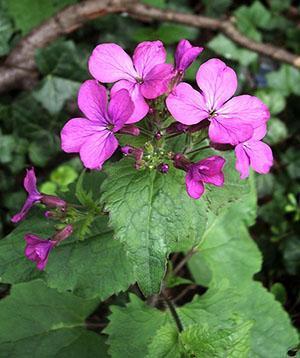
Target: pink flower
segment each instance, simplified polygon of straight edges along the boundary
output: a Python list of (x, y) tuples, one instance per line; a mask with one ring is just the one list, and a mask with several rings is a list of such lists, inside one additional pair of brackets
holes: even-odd
[(24, 238), (26, 242), (25, 252), (25, 256), (30, 260), (36, 262), (38, 270), (44, 270), (48, 260), (49, 255), (52, 249), (61, 241), (69, 237), (73, 233), (73, 229), (71, 225), (67, 225), (66, 227), (55, 234), (52, 239), (45, 240), (36, 235), (30, 234), (26, 234)]
[(148, 113), (149, 107), (144, 98), (149, 99), (153, 99), (165, 93), (168, 88), (168, 84), (173, 74), (173, 69), (171, 65), (165, 63), (166, 59), (166, 52), (161, 41), (146, 41), (139, 44), (134, 51), (133, 61), (129, 56), (121, 47), (116, 44), (110, 43), (98, 45), (94, 50), (89, 60), (89, 70), (93, 77), (99, 81), (105, 83), (110, 83), (117, 82), (112, 89), (113, 94), (121, 89), (126, 89), (129, 91), (135, 106), (135, 109), (128, 122), (133, 123), (139, 121)]
[(51, 251), (56, 244), (56, 242), (52, 240), (44, 240), (40, 238), (41, 237), (31, 234), (26, 234), (24, 238), (26, 242), (25, 252), (25, 256), (30, 260), (36, 262), (38, 270), (44, 270), (48, 260), (48, 257)]
[(192, 125), (200, 122), (208, 118), (210, 122), (209, 129), (209, 136), (212, 142), (235, 145), (251, 138), (254, 129), (266, 123), (270, 116), (269, 111), (265, 104), (256, 97), (248, 95), (242, 95), (231, 98), (234, 94), (237, 88), (237, 78), (235, 72), (223, 62), (217, 59), (211, 59), (200, 66), (196, 76), (196, 81), (202, 92), (195, 91), (188, 83), (180, 83), (168, 97), (166, 102), (169, 110), (175, 119), (180, 122), (187, 125)]
[(35, 173), (34, 168), (30, 168), (32, 169), (27, 170), (26, 175), (24, 179), (24, 187), (28, 194), (28, 196), (20, 212), (14, 215), (11, 220), (13, 223), (17, 223), (25, 218), (32, 206), (37, 203), (42, 203), (48, 207), (61, 208), (61, 210), (65, 210), (67, 204), (64, 200), (52, 195), (48, 195), (41, 193), (37, 190), (36, 181), (36, 177)]
[(28, 196), (20, 212), (14, 215), (11, 220), (14, 224), (24, 219), (27, 214), (31, 208), (34, 204), (40, 202), (42, 198), (42, 194), (37, 190), (36, 182), (36, 178), (34, 170), (34, 168), (32, 168), (26, 171), (26, 175), (24, 179), (24, 187), (28, 194)]
[(222, 171), (223, 167), (225, 163), (225, 159), (219, 156), (212, 156), (199, 161), (195, 163), (190, 162), (184, 155), (178, 153), (173, 158), (174, 162), (174, 166), (179, 169), (186, 171), (186, 189), (188, 194), (191, 198), (198, 199), (202, 196), (205, 190), (204, 183), (212, 184), (216, 186), (223, 186), (224, 182), (224, 175)]
[(191, 198), (198, 199), (202, 196), (205, 190), (204, 183), (212, 184), (216, 186), (223, 186), (224, 182), (224, 175), (222, 171), (223, 167), (225, 163), (225, 159), (219, 156), (212, 156), (190, 165), (185, 179), (186, 183), (186, 188), (187, 192)]
[(182, 39), (178, 44), (176, 49), (175, 56), (175, 69), (179, 72), (184, 72), (195, 60), (203, 50), (203, 47), (200, 47), (192, 46), (188, 40)]
[(266, 126), (264, 125), (254, 130), (252, 138), (242, 143), (238, 144), (235, 148), (235, 153), (237, 158), (236, 163), (236, 169), (241, 173), (240, 178), (243, 179), (247, 178), (249, 175), (249, 169), (251, 166), (253, 170), (261, 174), (265, 174), (269, 172), (273, 164), (273, 156), (271, 148), (260, 140), (265, 136), (266, 132)]
[(91, 169), (101, 169), (104, 162), (111, 157), (118, 147), (118, 142), (115, 135), (128, 121), (134, 110), (134, 105), (127, 90), (124, 89), (117, 92), (112, 96), (109, 104), (107, 106), (107, 96), (105, 87), (99, 84), (94, 80), (89, 80), (84, 82), (80, 88), (78, 96), (78, 106), (87, 118), (73, 118), (66, 123), (61, 132), (61, 145), (63, 150), (68, 153), (74, 153), (78, 152), (85, 167)]

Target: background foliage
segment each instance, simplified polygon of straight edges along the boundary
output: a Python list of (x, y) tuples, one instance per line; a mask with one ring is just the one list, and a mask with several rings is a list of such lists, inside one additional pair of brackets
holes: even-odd
[[(88, 357), (111, 355), (115, 357), (176, 357), (184, 356), (227, 357), (283, 357), (289, 349), (297, 344), (297, 332), (289, 325), (288, 315), (295, 327), (299, 327), (300, 287), (300, 219), (299, 196), (300, 191), (299, 120), (300, 72), (288, 65), (277, 63), (238, 46), (221, 34), (168, 23), (146, 24), (120, 15), (111, 15), (90, 22), (81, 29), (36, 52), (36, 61), (40, 74), (39, 84), (31, 91), (13, 91), (0, 96), (0, 145), (1, 237), (8, 236), (0, 242), (0, 295), (11, 294), (0, 302), (0, 357), (51, 357), (82, 356), (83, 352)], [(66, 120), (77, 113), (75, 98), (80, 82), (88, 78), (87, 59), (95, 44), (102, 42), (116, 42), (131, 52), (139, 41), (159, 39), (165, 43), (171, 60), (176, 44), (183, 37), (206, 48), (187, 73), (185, 78), (192, 82), (200, 63), (213, 56), (221, 57), (237, 71), (239, 78), (239, 91), (257, 95), (269, 106), (271, 113), (267, 140), (274, 152), (275, 164), (271, 173), (242, 183), (235, 172), (226, 173), (229, 179), (222, 193), (209, 190), (204, 200), (195, 202), (187, 197), (181, 185), (183, 174), (172, 172), (167, 177), (132, 171), (127, 162), (120, 161), (107, 168), (104, 174), (86, 174), (81, 187), (74, 185), (83, 169), (78, 158), (65, 155), (60, 151), (59, 132)], [(104, 217), (83, 221), (83, 232), (60, 246), (43, 273), (38, 272), (23, 256), (23, 235), (34, 225), (35, 233), (47, 236), (51, 231), (49, 221), (40, 219), (38, 210), (14, 231), (9, 220), (25, 199), (21, 184), (25, 168), (34, 165), (37, 169), (41, 192), (57, 194), (88, 204), (86, 189), (93, 183), (91, 196), (96, 200), (101, 196), (101, 201), (111, 213), (110, 222)], [(240, 31), (252, 39), (274, 43), (296, 53), (300, 53), (299, 13), (293, 16), (297, 3), (289, 0), (247, 1), (218, 0), (214, 1), (143, 0), (152, 5), (216, 17), (233, 16)], [(46, 19), (76, 0), (25, 0), (0, 0), (0, 56), (5, 56), (23, 36)], [(142, 299), (157, 291), (164, 274), (165, 256), (173, 253), (172, 263), (176, 265), (182, 254), (173, 254), (187, 250), (193, 245), (199, 245), (199, 251), (177, 277), (167, 277), (164, 284), (180, 306), (178, 313), (186, 329), (179, 333), (168, 311), (161, 309), (160, 297), (153, 296), (149, 306)], [(192, 289), (181, 299), (180, 294), (192, 282)], [(143, 294), (133, 285), (135, 280), (139, 282)], [(126, 206), (118, 201), (120, 195), (126, 199)], [(240, 184), (234, 194), (230, 186)], [(135, 182), (135, 186), (127, 187), (127, 181)], [(174, 211), (170, 219), (169, 207)]]

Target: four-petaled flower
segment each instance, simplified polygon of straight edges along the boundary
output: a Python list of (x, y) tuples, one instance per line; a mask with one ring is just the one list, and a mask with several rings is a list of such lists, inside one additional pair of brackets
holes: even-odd
[(237, 158), (236, 163), (236, 169), (241, 173), (240, 178), (243, 179), (247, 178), (249, 175), (249, 169), (250, 167), (255, 171), (261, 174), (265, 174), (269, 172), (273, 164), (273, 156), (271, 148), (260, 140), (266, 135), (266, 126), (264, 125), (255, 129), (252, 138), (242, 143), (238, 144), (235, 148), (235, 154)]
[(99, 84), (94, 80), (89, 80), (84, 82), (80, 88), (78, 96), (78, 106), (87, 118), (73, 118), (66, 123), (61, 132), (61, 145), (63, 150), (68, 153), (74, 153), (79, 152), (81, 160), (86, 168), (93, 169), (101, 169), (104, 162), (113, 155), (118, 146), (118, 141), (115, 136), (115, 133), (121, 130), (123, 126), (127, 123), (134, 110), (134, 105), (127, 90), (123, 89), (113, 94), (108, 105), (107, 103), (107, 95), (105, 87)]
[(187, 192), (191, 198), (198, 199), (202, 196), (205, 190), (204, 183), (211, 184), (219, 187), (223, 186), (224, 182), (224, 175), (222, 171), (223, 167), (225, 163), (225, 159), (219, 156), (211, 156), (190, 165), (186, 174), (185, 180)]
[(89, 70), (94, 78), (103, 83), (111, 83), (116, 82), (111, 91), (113, 94), (121, 89), (126, 89), (129, 91), (135, 106), (135, 109), (128, 123), (132, 123), (140, 120), (148, 113), (149, 107), (145, 99), (153, 99), (161, 95), (167, 91), (170, 79), (174, 76), (173, 70), (173, 66), (165, 63), (166, 59), (166, 51), (161, 41), (146, 41), (139, 44), (136, 48), (133, 55), (133, 61), (129, 56), (121, 47), (114, 43), (100, 44), (94, 49), (89, 61)]
[(180, 83), (167, 98), (166, 102), (169, 110), (176, 120), (184, 124), (191, 125), (198, 123), (206, 119), (210, 120), (209, 131), (209, 136), (212, 142), (235, 145), (242, 142), (249, 140), (252, 136), (254, 129), (264, 125), (270, 116), (267, 106), (255, 96), (246, 95), (242, 95), (231, 98), (237, 90), (237, 77), (234, 71), (223, 62), (217, 59), (211, 59), (201, 65), (197, 73), (196, 78), (197, 83), (201, 90), (200, 92), (196, 91), (188, 83)]

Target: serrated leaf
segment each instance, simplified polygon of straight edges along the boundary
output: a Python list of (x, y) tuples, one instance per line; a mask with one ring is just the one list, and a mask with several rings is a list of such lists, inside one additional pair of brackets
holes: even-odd
[(193, 325), (181, 333), (180, 338), (182, 346), (182, 352), (185, 356), (190, 357), (223, 358), (223, 357), (238, 358), (249, 358), (250, 343), (250, 330), (253, 322), (249, 321), (230, 329), (209, 329), (202, 325)]
[(94, 300), (84, 300), (68, 293), (61, 294), (55, 290), (48, 288), (42, 281), (38, 280), (13, 286), (10, 295), (4, 299), (0, 301), (0, 357), (7, 357), (37, 358), (44, 357), (82, 357), (82, 351), (85, 357), (94, 357), (100, 354), (102, 358), (106, 356), (106, 349), (102, 339), (96, 334), (86, 330), (84, 322), (86, 318), (95, 308), (98, 303)]
[(106, 217), (100, 217), (96, 219), (91, 228), (91, 234), (83, 240), (78, 240), (74, 236), (63, 242), (56, 249), (51, 252), (48, 263), (44, 272), (41, 272), (36, 269), (34, 264), (24, 257), (24, 251), (25, 244), (24, 237), (25, 233), (30, 232), (45, 238), (50, 237), (55, 231), (52, 223), (43, 218), (41, 213), (41, 217), (34, 216), (21, 223), (16, 230), (0, 241), (0, 282), (9, 283), (17, 283), (29, 281), (39, 277), (46, 281), (48, 286), (55, 288), (62, 292), (69, 290), (79, 296), (91, 298), (94, 297), (105, 299), (111, 295), (120, 291), (125, 290), (135, 281), (131, 266), (120, 242), (113, 239), (113, 234), (107, 227)]
[(148, 347), (148, 354), (145, 358), (183, 358), (180, 352), (179, 339), (179, 335), (178, 331), (174, 325), (170, 324), (167, 324), (159, 328), (151, 342)]
[(114, 228), (117, 239), (123, 242), (136, 271), (136, 277), (141, 288), (146, 295), (159, 291), (165, 268), (167, 255), (173, 251), (186, 250), (199, 243), (206, 226), (206, 211), (204, 202), (190, 199), (185, 192), (184, 183), (184, 173), (171, 169), (167, 176), (154, 171), (136, 171), (128, 160), (124, 160), (106, 169), (108, 177), (103, 184), (103, 194), (102, 199), (105, 204), (106, 210), (110, 212), (110, 224)]
[(134, 295), (130, 295), (131, 301), (126, 307), (111, 306), (110, 308), (112, 313), (109, 317), (110, 323), (103, 332), (109, 335), (108, 342), (110, 346), (109, 351), (110, 355), (114, 358), (128, 358), (145, 357), (148, 351), (148, 347), (159, 328), (170, 321), (169, 316), (164, 314), (158, 310), (146, 305)]

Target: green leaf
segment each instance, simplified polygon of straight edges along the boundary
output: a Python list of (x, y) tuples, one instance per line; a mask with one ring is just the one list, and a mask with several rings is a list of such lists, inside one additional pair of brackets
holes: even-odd
[(145, 358), (181, 358), (179, 336), (178, 331), (174, 325), (175, 324), (167, 324), (158, 329), (149, 346), (148, 347), (148, 354)]
[(275, 145), (282, 142), (288, 138), (288, 129), (285, 123), (279, 119), (277, 118), (271, 118), (268, 122), (268, 130), (267, 135), (265, 139), (265, 141), (271, 145)]
[[(25, 0), (19, 1), (11, 0), (7, 0), (8, 9), (10, 14), (14, 19), (16, 26), (25, 34), (45, 20), (52, 15), (57, 11), (65, 6), (76, 2), (76, 0), (63, 0), (59, 1), (53, 0), (45, 0), (41, 1), (37, 0)], [(27, 10), (30, 9), (30, 11)]]
[(222, 34), (220, 34), (215, 37), (208, 43), (208, 47), (215, 52), (220, 55), (229, 60), (233, 60), (237, 61), (242, 65), (247, 66), (253, 62), (257, 60), (258, 57), (256, 53), (240, 48), (233, 42)]
[(2, 0), (0, 3), (0, 57), (5, 55), (9, 52), (10, 48), (9, 42), (13, 34), (13, 28), (11, 20), (7, 12), (7, 10), (5, 4)]
[(293, 67), (288, 65), (282, 65), (278, 71), (271, 72), (266, 75), (268, 84), (270, 88), (276, 88), (276, 91), (280, 92), (282, 95), (287, 96), (291, 94), (300, 95), (300, 86), (298, 85), (300, 81), (300, 71)]
[(103, 332), (109, 335), (108, 342), (110, 346), (109, 351), (110, 355), (115, 358), (129, 358), (146, 357), (148, 350), (148, 346), (151, 342), (159, 328), (165, 324), (171, 322), (170, 317), (158, 310), (146, 305), (134, 295), (130, 295), (131, 301), (126, 307), (111, 306), (110, 309), (112, 313), (109, 317), (110, 323)]
[(50, 114), (55, 114), (59, 112), (63, 108), (65, 101), (75, 96), (79, 88), (80, 84), (72, 80), (64, 79), (56, 76), (48, 75), (42, 82), (40, 89), (36, 90), (33, 95), (34, 95), (35, 99), (39, 101), (43, 106), (43, 107), (47, 109)]
[(250, 343), (250, 330), (252, 326), (252, 322), (250, 321), (231, 329), (209, 329), (202, 325), (193, 325), (181, 333), (180, 338), (182, 345), (182, 351), (189, 357), (194, 357), (221, 358), (225, 357), (236, 358), (244, 358), (249, 357)]
[(275, 115), (283, 111), (286, 105), (286, 101), (284, 96), (280, 92), (275, 89), (261, 89), (257, 91), (256, 90), (255, 95), (258, 97), (267, 105), (272, 115)]
[(98, 217), (91, 228), (91, 234), (82, 241), (73, 236), (64, 241), (51, 252), (46, 269), (42, 273), (36, 269), (34, 264), (24, 257), (24, 251), (25, 244), (24, 237), (25, 233), (33, 233), (45, 238), (50, 237), (54, 232), (53, 224), (42, 217), (42, 212), (39, 217), (35, 216), (27, 219), (5, 238), (0, 241), (0, 282), (7, 283), (17, 283), (29, 281), (38, 277), (43, 278), (51, 288), (55, 288), (62, 292), (69, 290), (79, 296), (91, 298), (98, 297), (104, 300), (111, 295), (120, 291), (125, 290), (135, 281), (131, 266), (119, 241), (113, 239), (113, 234), (107, 227), (106, 217)]
[(272, 284), (270, 291), (272, 292), (276, 299), (278, 301), (283, 305), (285, 304), (287, 299), (287, 295), (285, 287), (279, 282)]
[(13, 286), (10, 295), (4, 299), (0, 301), (0, 318), (1, 322), (0, 331), (0, 357), (7, 357), (37, 358), (44, 357), (82, 357), (83, 351), (85, 357), (106, 356), (106, 349), (103, 340), (97, 335), (85, 329), (85, 318), (96, 308), (97, 302), (94, 300), (84, 300), (68, 293), (62, 294), (45, 286), (42, 281), (39, 280), (24, 284), (20, 284)]
[(186, 250), (199, 243), (206, 226), (206, 212), (204, 202), (190, 199), (185, 192), (184, 183), (184, 173), (177, 170), (171, 169), (167, 176), (156, 171), (137, 171), (132, 167), (132, 163), (126, 159), (106, 168), (108, 176), (102, 187), (103, 193), (102, 199), (105, 204), (106, 210), (110, 212), (110, 224), (114, 228), (116, 237), (124, 243), (129, 256), (134, 266), (138, 282), (141, 288), (146, 295), (159, 291), (161, 282), (165, 271), (166, 261), (168, 254), (173, 251)]

